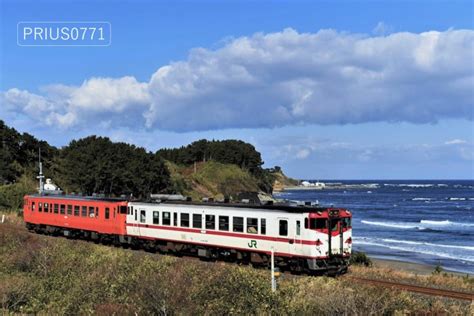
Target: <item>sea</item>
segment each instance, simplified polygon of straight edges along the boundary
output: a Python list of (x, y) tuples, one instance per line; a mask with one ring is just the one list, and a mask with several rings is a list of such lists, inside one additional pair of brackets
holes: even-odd
[(294, 201), (317, 201), (320, 205), (347, 208), (353, 212), (353, 251), (362, 251), (375, 258), (387, 259), (440, 266), (445, 270), (474, 274), (474, 180), (392, 180), (344, 181), (318, 180), (329, 185), (337, 183), (337, 189), (312, 190), (294, 190), (275, 193), (274, 197)]

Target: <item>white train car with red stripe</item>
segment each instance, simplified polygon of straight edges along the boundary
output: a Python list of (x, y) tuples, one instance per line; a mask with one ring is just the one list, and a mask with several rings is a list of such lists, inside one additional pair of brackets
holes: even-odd
[(271, 253), (275, 254), (275, 264), (281, 268), (299, 272), (337, 274), (346, 273), (351, 252), (352, 238), (351, 213), (345, 209), (307, 205), (293, 206), (286, 204), (267, 205), (239, 203), (196, 203), (184, 200), (176, 201), (168, 200), (148, 203), (98, 197), (87, 197), (44, 192), (38, 194), (25, 196), (23, 212), (26, 227), (32, 232), (86, 239), (119, 246), (141, 248), (151, 251), (197, 256), (207, 260), (218, 259), (264, 266), (269, 266)]
[(207, 259), (220, 259), (244, 262), (265, 266), (270, 264), (270, 254), (274, 252), (276, 265), (283, 269), (299, 272), (316, 272), (335, 274), (346, 273), (351, 252), (352, 238), (351, 214), (347, 209), (307, 206), (231, 204), (227, 203), (198, 203), (179, 201), (166, 201), (158, 203), (129, 202), (126, 219), (126, 234), (128, 242), (149, 250), (194, 255)]

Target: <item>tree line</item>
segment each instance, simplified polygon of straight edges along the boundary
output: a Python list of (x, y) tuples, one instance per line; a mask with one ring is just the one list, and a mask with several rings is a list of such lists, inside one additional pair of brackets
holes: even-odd
[(138, 197), (146, 197), (151, 193), (174, 193), (169, 172), (164, 162), (168, 160), (181, 165), (190, 165), (196, 162), (213, 160), (223, 163), (236, 165), (250, 173), (256, 179), (260, 189), (266, 192), (272, 192), (273, 177), (270, 171), (262, 168), (263, 163), (260, 153), (250, 144), (237, 140), (212, 141), (200, 140), (189, 145), (174, 149), (163, 149), (154, 153), (147, 151), (143, 148), (120, 142), (113, 142), (107, 137), (90, 136), (82, 139), (72, 141), (66, 146), (62, 148), (57, 148), (26, 133), (20, 134), (14, 129), (7, 126), (0, 119), (0, 184), (14, 184), (19, 182), (22, 177), (33, 180), (38, 171), (38, 152), (41, 151), (44, 173), (47, 178), (52, 178), (58, 186), (68, 193), (80, 193), (88, 195), (96, 193), (112, 196), (124, 195)]
[(163, 159), (143, 148), (121, 142), (115, 143), (106, 137), (91, 136), (78, 140), (74, 140), (60, 152), (58, 180), (69, 190), (85, 193), (89, 195), (93, 193), (101, 193), (107, 195), (131, 195), (135, 197), (145, 197), (152, 193), (166, 192), (170, 184), (170, 176)]
[(144, 148), (124, 143), (116, 143), (105, 137), (90, 136), (79, 140), (72, 140), (69, 145), (62, 148), (57, 148), (44, 141), (39, 141), (31, 135), (26, 133), (20, 134), (14, 129), (7, 126), (0, 119), (0, 178), (1, 184), (12, 185), (19, 183), (22, 176), (32, 180), (38, 172), (38, 153), (41, 148), (41, 159), (45, 176), (53, 179), (55, 183), (68, 193), (74, 192), (89, 195), (96, 193), (112, 196), (127, 195), (132, 195), (136, 197), (146, 197), (151, 193), (166, 192), (170, 185), (170, 176), (162, 158), (151, 152), (147, 152)]
[(255, 177), (261, 190), (268, 193), (272, 192), (273, 178), (272, 173), (268, 170), (261, 167), (264, 163), (259, 152), (251, 144), (238, 140), (221, 140), (223, 141), (214, 140), (210, 141), (203, 139), (179, 148), (167, 148), (157, 151), (157, 155), (169, 161), (179, 164), (186, 165), (190, 165), (197, 162), (205, 162), (211, 160), (227, 164), (233, 164), (238, 166), (242, 169), (246, 170)]
[(7, 127), (1, 119), (0, 121), (0, 184), (7, 184), (16, 182), (23, 174), (31, 176), (37, 172), (38, 154), (41, 149), (43, 166), (47, 172), (53, 169), (53, 161), (60, 151), (53, 146), (51, 146), (45, 141), (41, 141), (27, 133), (20, 134), (15, 129)]

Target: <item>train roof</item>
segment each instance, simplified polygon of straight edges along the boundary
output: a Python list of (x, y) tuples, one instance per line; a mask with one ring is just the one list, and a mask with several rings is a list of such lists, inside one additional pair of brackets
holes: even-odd
[(240, 203), (230, 202), (228, 203), (211, 201), (213, 202), (180, 201), (182, 200), (175, 201), (167, 200), (158, 202), (137, 200), (133, 201), (123, 198), (92, 196), (71, 195), (55, 194), (31, 194), (30, 197), (39, 198), (45, 198), (86, 201), (111, 202), (128, 202), (146, 204), (158, 204), (181, 205), (206, 206), (217, 207), (255, 209), (273, 211), (282, 211), (292, 213), (299, 213), (323, 211), (333, 207), (329, 207), (317, 205), (291, 205), (287, 203), (268, 204)]
[(122, 198), (107, 197), (93, 196), (71, 195), (56, 194), (32, 194), (28, 195), (28, 196), (36, 198), (53, 198), (70, 200), (91, 201), (113, 202), (124, 202), (129, 200)]
[(323, 211), (333, 207), (314, 206), (316, 205), (308, 206), (305, 205), (297, 206), (286, 204), (281, 203), (277, 204), (259, 204), (235, 203), (213, 202), (204, 202), (182, 201), (173, 201), (151, 202), (132, 201), (132, 202), (148, 204), (158, 204), (181, 205), (206, 206), (217, 207), (236, 208), (255, 209), (273, 211), (282, 211), (292, 213), (299, 213), (312, 212)]

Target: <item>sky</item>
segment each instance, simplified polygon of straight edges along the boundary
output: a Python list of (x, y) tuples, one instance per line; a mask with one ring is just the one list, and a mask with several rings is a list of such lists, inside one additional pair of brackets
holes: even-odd
[[(95, 134), (145, 147), (152, 152), (160, 148), (182, 146), (199, 139), (241, 139), (251, 143), (261, 152), (266, 167), (281, 166), (289, 176), (304, 179), (474, 179), (474, 7), (472, 1), (115, 1), (24, 1), (0, 0), (0, 119), (21, 132), (27, 132), (56, 146), (66, 146), (71, 140)], [(26, 47), (17, 45), (17, 24), (23, 21), (106, 21), (111, 23), (112, 43), (105, 47)]]

